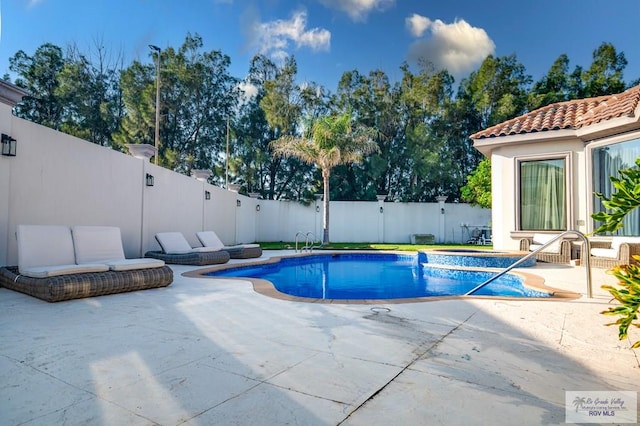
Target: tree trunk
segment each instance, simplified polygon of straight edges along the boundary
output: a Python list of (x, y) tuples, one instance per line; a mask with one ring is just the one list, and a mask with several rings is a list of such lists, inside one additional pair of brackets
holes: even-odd
[(330, 171), (324, 169), (322, 170), (323, 182), (323, 205), (324, 209), (323, 216), (323, 245), (329, 245), (329, 208), (330, 204), (329, 195), (329, 183)]

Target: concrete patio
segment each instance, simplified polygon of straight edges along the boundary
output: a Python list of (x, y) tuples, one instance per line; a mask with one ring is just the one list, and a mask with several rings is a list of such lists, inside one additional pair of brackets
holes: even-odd
[[(0, 425), (182, 425), (282, 425), (364, 425), (561, 424), (565, 422), (565, 390), (637, 390), (640, 379), (639, 352), (629, 349), (629, 342), (617, 340), (617, 328), (604, 326), (613, 319), (599, 314), (609, 306), (609, 295), (599, 287), (615, 280), (600, 270), (593, 270), (594, 297), (568, 301), (548, 301), (465, 299), (419, 303), (362, 305), (300, 303), (275, 299), (255, 293), (248, 281), (182, 277), (182, 273), (197, 268), (176, 266), (174, 283), (166, 288), (51, 304), (5, 289), (0, 289)], [(524, 270), (543, 276), (549, 286), (586, 293), (585, 268), (541, 264)], [(631, 338), (640, 338), (637, 328)], [(265, 256), (282, 253), (266, 251)]]

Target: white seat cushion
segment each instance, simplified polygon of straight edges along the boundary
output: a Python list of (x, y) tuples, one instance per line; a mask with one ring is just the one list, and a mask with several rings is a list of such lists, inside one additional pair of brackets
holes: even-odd
[(193, 252), (212, 252), (221, 251), (216, 247), (197, 247), (192, 249)]
[(179, 232), (166, 232), (162, 233), (157, 233), (155, 237), (162, 249), (164, 253), (169, 254), (180, 254), (189, 253), (194, 251), (193, 249), (183, 235)]
[(56, 225), (18, 225), (16, 234), (17, 236), (18, 254), (18, 267), (20, 272), (34, 268), (53, 266), (72, 265), (76, 263), (71, 231), (69, 227)]
[[(542, 246), (550, 241), (554, 238), (558, 236), (558, 234), (537, 234), (537, 233), (533, 235), (533, 244), (530, 245), (530, 250), (532, 251)], [(552, 253), (560, 253), (561, 249), (561, 239), (556, 241), (541, 251)]]
[(137, 259), (127, 259), (115, 261), (111, 261), (107, 262), (109, 269), (113, 271), (125, 271), (143, 269), (155, 268), (164, 266), (165, 262), (161, 260), (157, 259), (143, 258)]
[(251, 248), (260, 247), (260, 245), (258, 244), (240, 244), (238, 245), (228, 246), (224, 246), (223, 249), (227, 250), (231, 250), (247, 248)]
[(224, 243), (222, 242), (214, 231), (202, 231), (196, 233), (197, 238), (198, 238), (203, 246), (212, 248), (216, 250), (220, 250), (224, 247)]
[(600, 248), (592, 248), (591, 251), (591, 255), (595, 257), (603, 257), (616, 259), (618, 256), (618, 251), (614, 249)]
[(70, 264), (68, 265), (61, 265), (45, 266), (24, 268), (19, 270), (20, 274), (26, 276), (34, 278), (45, 278), (63, 275), (82, 273), (103, 272), (108, 271), (110, 267), (105, 264), (84, 264), (82, 265)]
[(76, 264), (95, 263), (102, 263), (106, 261), (111, 261), (124, 260), (125, 258), (121, 237), (121, 233), (119, 227), (99, 226), (73, 226), (71, 229), (74, 245)]

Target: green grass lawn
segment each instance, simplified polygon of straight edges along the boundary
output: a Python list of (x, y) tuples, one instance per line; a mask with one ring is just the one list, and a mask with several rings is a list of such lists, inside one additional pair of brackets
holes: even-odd
[[(466, 244), (440, 244), (420, 245), (416, 244), (392, 243), (330, 243), (329, 245), (320, 247), (314, 247), (315, 250), (385, 250), (408, 251), (415, 251), (420, 249), (465, 248), (482, 249), (491, 250), (493, 246), (486, 246)], [(290, 250), (295, 249), (295, 242), (259, 242), (260, 246), (265, 250)], [(298, 242), (298, 248), (301, 249), (304, 244)]]

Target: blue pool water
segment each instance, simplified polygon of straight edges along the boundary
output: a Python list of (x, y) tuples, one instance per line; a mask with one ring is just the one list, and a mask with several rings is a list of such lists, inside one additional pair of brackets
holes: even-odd
[[(234, 267), (220, 271), (207, 273), (208, 276), (258, 278), (270, 281), (278, 291), (289, 295), (308, 298), (333, 299), (388, 299), (462, 295), (493, 276), (496, 272), (466, 271), (438, 268), (419, 262), (418, 255), (388, 254), (327, 254), (287, 258), (273, 264)], [(477, 291), (474, 295), (520, 297), (550, 297), (549, 293), (534, 290), (524, 287), (520, 277), (507, 274)]]

